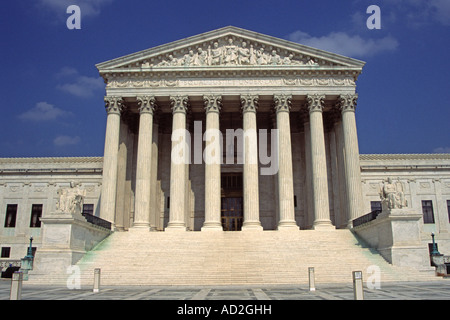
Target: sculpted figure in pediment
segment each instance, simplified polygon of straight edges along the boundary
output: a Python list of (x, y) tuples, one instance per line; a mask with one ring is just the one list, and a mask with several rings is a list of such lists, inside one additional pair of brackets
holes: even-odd
[(212, 50), (209, 46), (208, 50), (209, 54), (209, 58), (208, 65), (218, 65), (222, 64), (222, 48), (220, 48), (218, 42), (214, 42)]
[(229, 45), (225, 46), (224, 55), (225, 53), (224, 61), (226, 65), (234, 65), (238, 64), (238, 47), (233, 44), (233, 40), (234, 39), (230, 38), (228, 40), (228, 44)]
[(183, 65), (185, 66), (189, 66), (193, 64), (194, 60), (194, 54), (193, 50), (189, 50), (189, 53), (184, 55), (183, 60)]
[(276, 65), (280, 64), (281, 60), (280, 56), (277, 54), (276, 50), (272, 50), (271, 57), (270, 55), (270, 60), (269, 60), (271, 65)]
[(197, 49), (197, 53), (193, 56), (192, 61), (192, 65), (197, 66), (203, 66), (207, 64), (208, 57), (208, 53), (201, 48), (200, 47)]
[(256, 54), (257, 60), (256, 60), (258, 65), (267, 65), (269, 59), (268, 55), (264, 52), (264, 48), (260, 48), (260, 49), (256, 51)]
[(250, 50), (247, 46), (246, 42), (243, 42), (242, 45), (243, 46), (239, 48), (238, 53), (239, 53), (238, 62), (241, 65), (246, 65), (250, 64)]

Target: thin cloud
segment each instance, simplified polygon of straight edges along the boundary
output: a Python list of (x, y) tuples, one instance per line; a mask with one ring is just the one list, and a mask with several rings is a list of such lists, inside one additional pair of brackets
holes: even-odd
[(55, 77), (58, 78), (62, 78), (70, 76), (76, 76), (78, 75), (78, 71), (75, 68), (71, 67), (66, 67), (68, 66), (61, 68), (61, 70), (57, 73), (56, 73)]
[(433, 17), (439, 22), (444, 25), (449, 26), (450, 24), (450, 1), (448, 0), (430, 0), (429, 3), (433, 11)]
[(426, 1), (420, 0), (385, 0), (381, 7), (382, 15), (383, 16), (385, 12), (394, 12), (401, 22), (407, 26), (413, 28), (417, 28), (434, 23), (438, 23), (446, 26), (450, 25), (450, 0), (430, 0)]
[(72, 82), (58, 85), (57, 84), (57, 88), (62, 91), (73, 95), (78, 97), (85, 98), (92, 97), (99, 90), (104, 89), (104, 80), (100, 77), (91, 77), (80, 75), (76, 69), (71, 67), (64, 67), (55, 75), (57, 79), (71, 78)]
[(50, 121), (55, 120), (59, 118), (70, 116), (72, 115), (72, 113), (58, 108), (53, 105), (46, 102), (38, 102), (34, 107), (27, 111), (19, 115), (18, 118), (25, 121), (34, 121), (32, 122)]
[(39, 0), (40, 6), (44, 8), (52, 11), (59, 15), (66, 15), (66, 10), (68, 6), (73, 5), (79, 5), (82, 17), (92, 16), (96, 16), (101, 12), (101, 8), (105, 5), (110, 4), (113, 0)]
[(73, 137), (65, 135), (59, 135), (53, 140), (53, 144), (58, 147), (62, 147), (67, 146), (79, 144), (81, 140), (79, 136), (75, 136)]
[(305, 32), (299, 30), (288, 35), (287, 38), (291, 41), (327, 51), (351, 57), (366, 57), (375, 55), (384, 52), (397, 50), (398, 45), (398, 41), (390, 35), (379, 39), (365, 39), (358, 35), (350, 35), (344, 32), (332, 32), (326, 36), (316, 37), (312, 36)]
[(450, 147), (437, 147), (439, 148), (435, 148), (433, 151), (433, 153), (450, 153)]
[(104, 82), (102, 78), (98, 78), (82, 76), (78, 76), (75, 82), (61, 85), (58, 85), (57, 88), (67, 93), (80, 97), (85, 98), (93, 96), (95, 91), (104, 88)]

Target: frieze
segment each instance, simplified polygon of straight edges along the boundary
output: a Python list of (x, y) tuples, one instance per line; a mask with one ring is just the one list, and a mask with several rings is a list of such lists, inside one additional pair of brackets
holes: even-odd
[(292, 77), (288, 78), (270, 78), (248, 79), (237, 78), (223, 79), (187, 79), (169, 80), (165, 79), (155, 80), (148, 80), (126, 79), (108, 81), (107, 88), (147, 88), (170, 87), (221, 87), (226, 86), (231, 87), (254, 86), (325, 86), (346, 86), (355, 87), (355, 81), (350, 78), (343, 78), (345, 79), (327, 77), (317, 78)]

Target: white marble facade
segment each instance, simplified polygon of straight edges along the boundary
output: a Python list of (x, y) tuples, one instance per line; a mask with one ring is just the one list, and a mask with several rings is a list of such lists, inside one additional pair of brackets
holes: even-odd
[[(86, 191), (85, 204), (92, 204), (93, 214), (113, 223), (114, 230), (125, 231), (135, 228), (145, 228), (151, 231), (199, 231), (222, 230), (221, 201), (224, 197), (242, 198), (242, 230), (295, 230), (349, 228), (352, 220), (371, 211), (371, 201), (380, 201), (380, 185), (390, 177), (403, 183), (405, 200), (420, 214), (423, 200), (432, 201), (435, 223), (421, 223), (424, 244), (428, 242), (428, 233), (435, 232), (440, 243), (440, 251), (450, 253), (449, 221), (450, 189), (450, 155), (359, 155), (355, 116), (357, 102), (356, 81), (364, 66), (364, 62), (234, 27), (226, 27), (101, 63), (97, 67), (106, 84), (106, 128), (104, 158), (54, 158), (0, 159), (0, 238), (2, 246), (11, 248), (9, 260), (23, 258), (30, 235), (34, 237), (34, 246), (39, 247), (41, 242), (40, 227), (30, 227), (30, 212), (33, 204), (43, 204), (42, 217), (56, 210), (57, 190), (75, 181)], [(196, 130), (203, 134), (207, 128), (218, 129), (225, 135), (226, 129), (255, 131), (260, 141), (259, 129), (268, 131), (267, 155), (272, 148), (271, 129), (278, 129), (279, 166), (276, 174), (261, 174), (261, 170), (268, 167), (259, 160), (256, 165), (237, 163), (207, 164), (191, 152), (190, 164), (174, 164), (171, 160), (173, 147), (172, 134), (176, 129), (186, 129), (190, 134), (191, 150), (206, 148), (207, 142), (196, 139)], [(256, 144), (249, 144), (242, 150), (236, 150), (233, 160), (240, 156), (245, 159), (260, 152)], [(15, 227), (5, 227), (8, 204), (18, 204)], [(224, 190), (221, 179), (233, 175), (243, 179), (235, 190)]]

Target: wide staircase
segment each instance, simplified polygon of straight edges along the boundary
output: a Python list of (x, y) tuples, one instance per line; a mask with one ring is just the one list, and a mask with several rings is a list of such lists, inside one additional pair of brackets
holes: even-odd
[[(439, 279), (430, 272), (422, 272), (412, 269), (395, 267), (386, 262), (378, 252), (365, 246), (348, 230), (283, 232), (279, 231), (239, 232), (189, 232), (175, 233), (132, 230), (128, 232), (115, 232), (89, 252), (78, 262), (81, 272), (81, 284), (85, 286), (93, 284), (94, 268), (101, 268), (101, 285), (239, 285), (304, 284), (308, 283), (308, 267), (315, 267), (315, 283), (352, 283), (352, 271), (363, 271), (364, 280), (375, 276), (374, 271), (379, 269), (380, 281), (426, 281)], [(46, 280), (40, 279), (29, 283), (66, 283), (68, 276), (65, 272), (60, 275), (54, 275)]]

